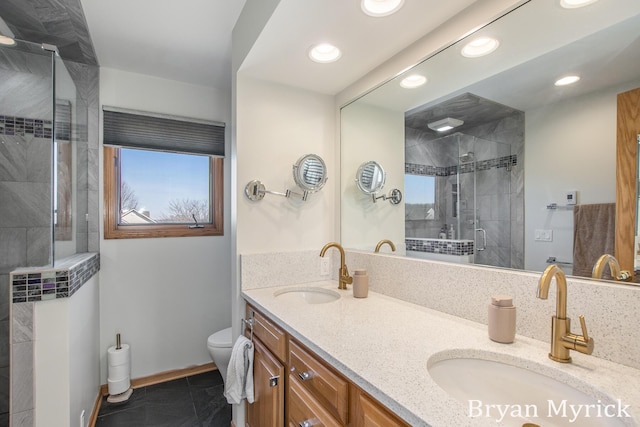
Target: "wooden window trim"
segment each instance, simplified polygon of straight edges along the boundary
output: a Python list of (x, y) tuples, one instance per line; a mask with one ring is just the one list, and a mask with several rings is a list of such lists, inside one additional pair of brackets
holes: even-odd
[(116, 165), (117, 155), (119, 148), (111, 146), (104, 146), (104, 239), (111, 239), (177, 237), (216, 236), (223, 236), (223, 201), (224, 197), (223, 180), (223, 158), (213, 157), (211, 163), (213, 182), (210, 199), (213, 206), (212, 210), (213, 220), (211, 224), (202, 224), (204, 228), (190, 228), (184, 224), (134, 225), (119, 225), (118, 198), (118, 173)]

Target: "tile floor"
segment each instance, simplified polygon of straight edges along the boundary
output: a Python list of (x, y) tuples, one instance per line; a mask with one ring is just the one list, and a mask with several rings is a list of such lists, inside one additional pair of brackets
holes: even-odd
[(126, 402), (114, 405), (103, 400), (95, 427), (229, 427), (231, 422), (231, 408), (223, 394), (224, 388), (222, 378), (217, 370), (134, 390), (130, 399)]

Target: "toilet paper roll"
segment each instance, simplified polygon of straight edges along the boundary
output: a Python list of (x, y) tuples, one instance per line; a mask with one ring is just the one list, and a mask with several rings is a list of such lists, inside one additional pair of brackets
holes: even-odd
[(128, 377), (127, 378), (118, 380), (112, 380), (108, 379), (108, 391), (110, 395), (114, 396), (125, 392), (130, 388), (130, 381)]
[(113, 366), (109, 367), (108, 374), (108, 379), (116, 381), (125, 378), (129, 378), (130, 375), (129, 366), (130, 365), (124, 364), (123, 365)]
[(116, 366), (130, 363), (130, 348), (128, 344), (123, 344), (119, 350), (114, 346), (108, 347), (108, 362), (109, 366)]
[(124, 343), (119, 350), (114, 346), (108, 348), (108, 377), (107, 379), (109, 394), (114, 395), (122, 393), (126, 391), (130, 388), (130, 346)]

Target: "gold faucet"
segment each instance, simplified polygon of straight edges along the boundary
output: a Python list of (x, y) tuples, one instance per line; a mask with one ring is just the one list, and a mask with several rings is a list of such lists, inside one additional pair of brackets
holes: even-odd
[(392, 241), (391, 241), (387, 239), (384, 239), (379, 241), (375, 249), (375, 253), (378, 253), (380, 249), (385, 243), (389, 245), (392, 251), (395, 252), (396, 249), (395, 246)]
[(325, 253), (330, 247), (334, 247), (338, 249), (340, 253), (340, 267), (338, 272), (339, 278), (339, 284), (338, 289), (347, 289), (347, 284), (351, 284), (353, 282), (353, 278), (349, 274), (345, 261), (345, 253), (342, 247), (339, 243), (334, 242), (330, 242), (325, 245), (320, 252), (320, 256), (324, 257)]
[(585, 320), (583, 315), (579, 316), (583, 335), (577, 335), (570, 332), (570, 319), (566, 317), (567, 295), (567, 287), (565, 273), (555, 264), (551, 264), (543, 273), (539, 281), (537, 292), (537, 297), (541, 299), (547, 299), (550, 285), (552, 278), (556, 278), (557, 295), (556, 306), (556, 315), (552, 317), (552, 325), (551, 350), (549, 354), (549, 358), (555, 361), (563, 363), (571, 363), (570, 350), (575, 350), (585, 354), (592, 354), (594, 347), (594, 340), (588, 336)]
[(604, 254), (598, 259), (593, 268), (592, 273), (592, 278), (601, 279), (603, 275), (604, 269), (607, 264), (609, 265), (610, 272), (614, 280), (621, 281), (628, 281), (632, 275), (627, 271), (621, 271), (619, 263), (617, 259), (613, 256), (609, 254)]

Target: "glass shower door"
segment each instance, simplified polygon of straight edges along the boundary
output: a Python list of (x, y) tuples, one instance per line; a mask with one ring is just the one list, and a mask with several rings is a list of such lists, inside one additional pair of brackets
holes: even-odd
[(473, 223), (475, 246), (475, 263), (499, 267), (511, 267), (511, 250), (512, 245), (511, 232), (511, 173), (513, 162), (510, 144), (473, 137), (473, 173), (467, 174), (473, 176), (474, 196)]

